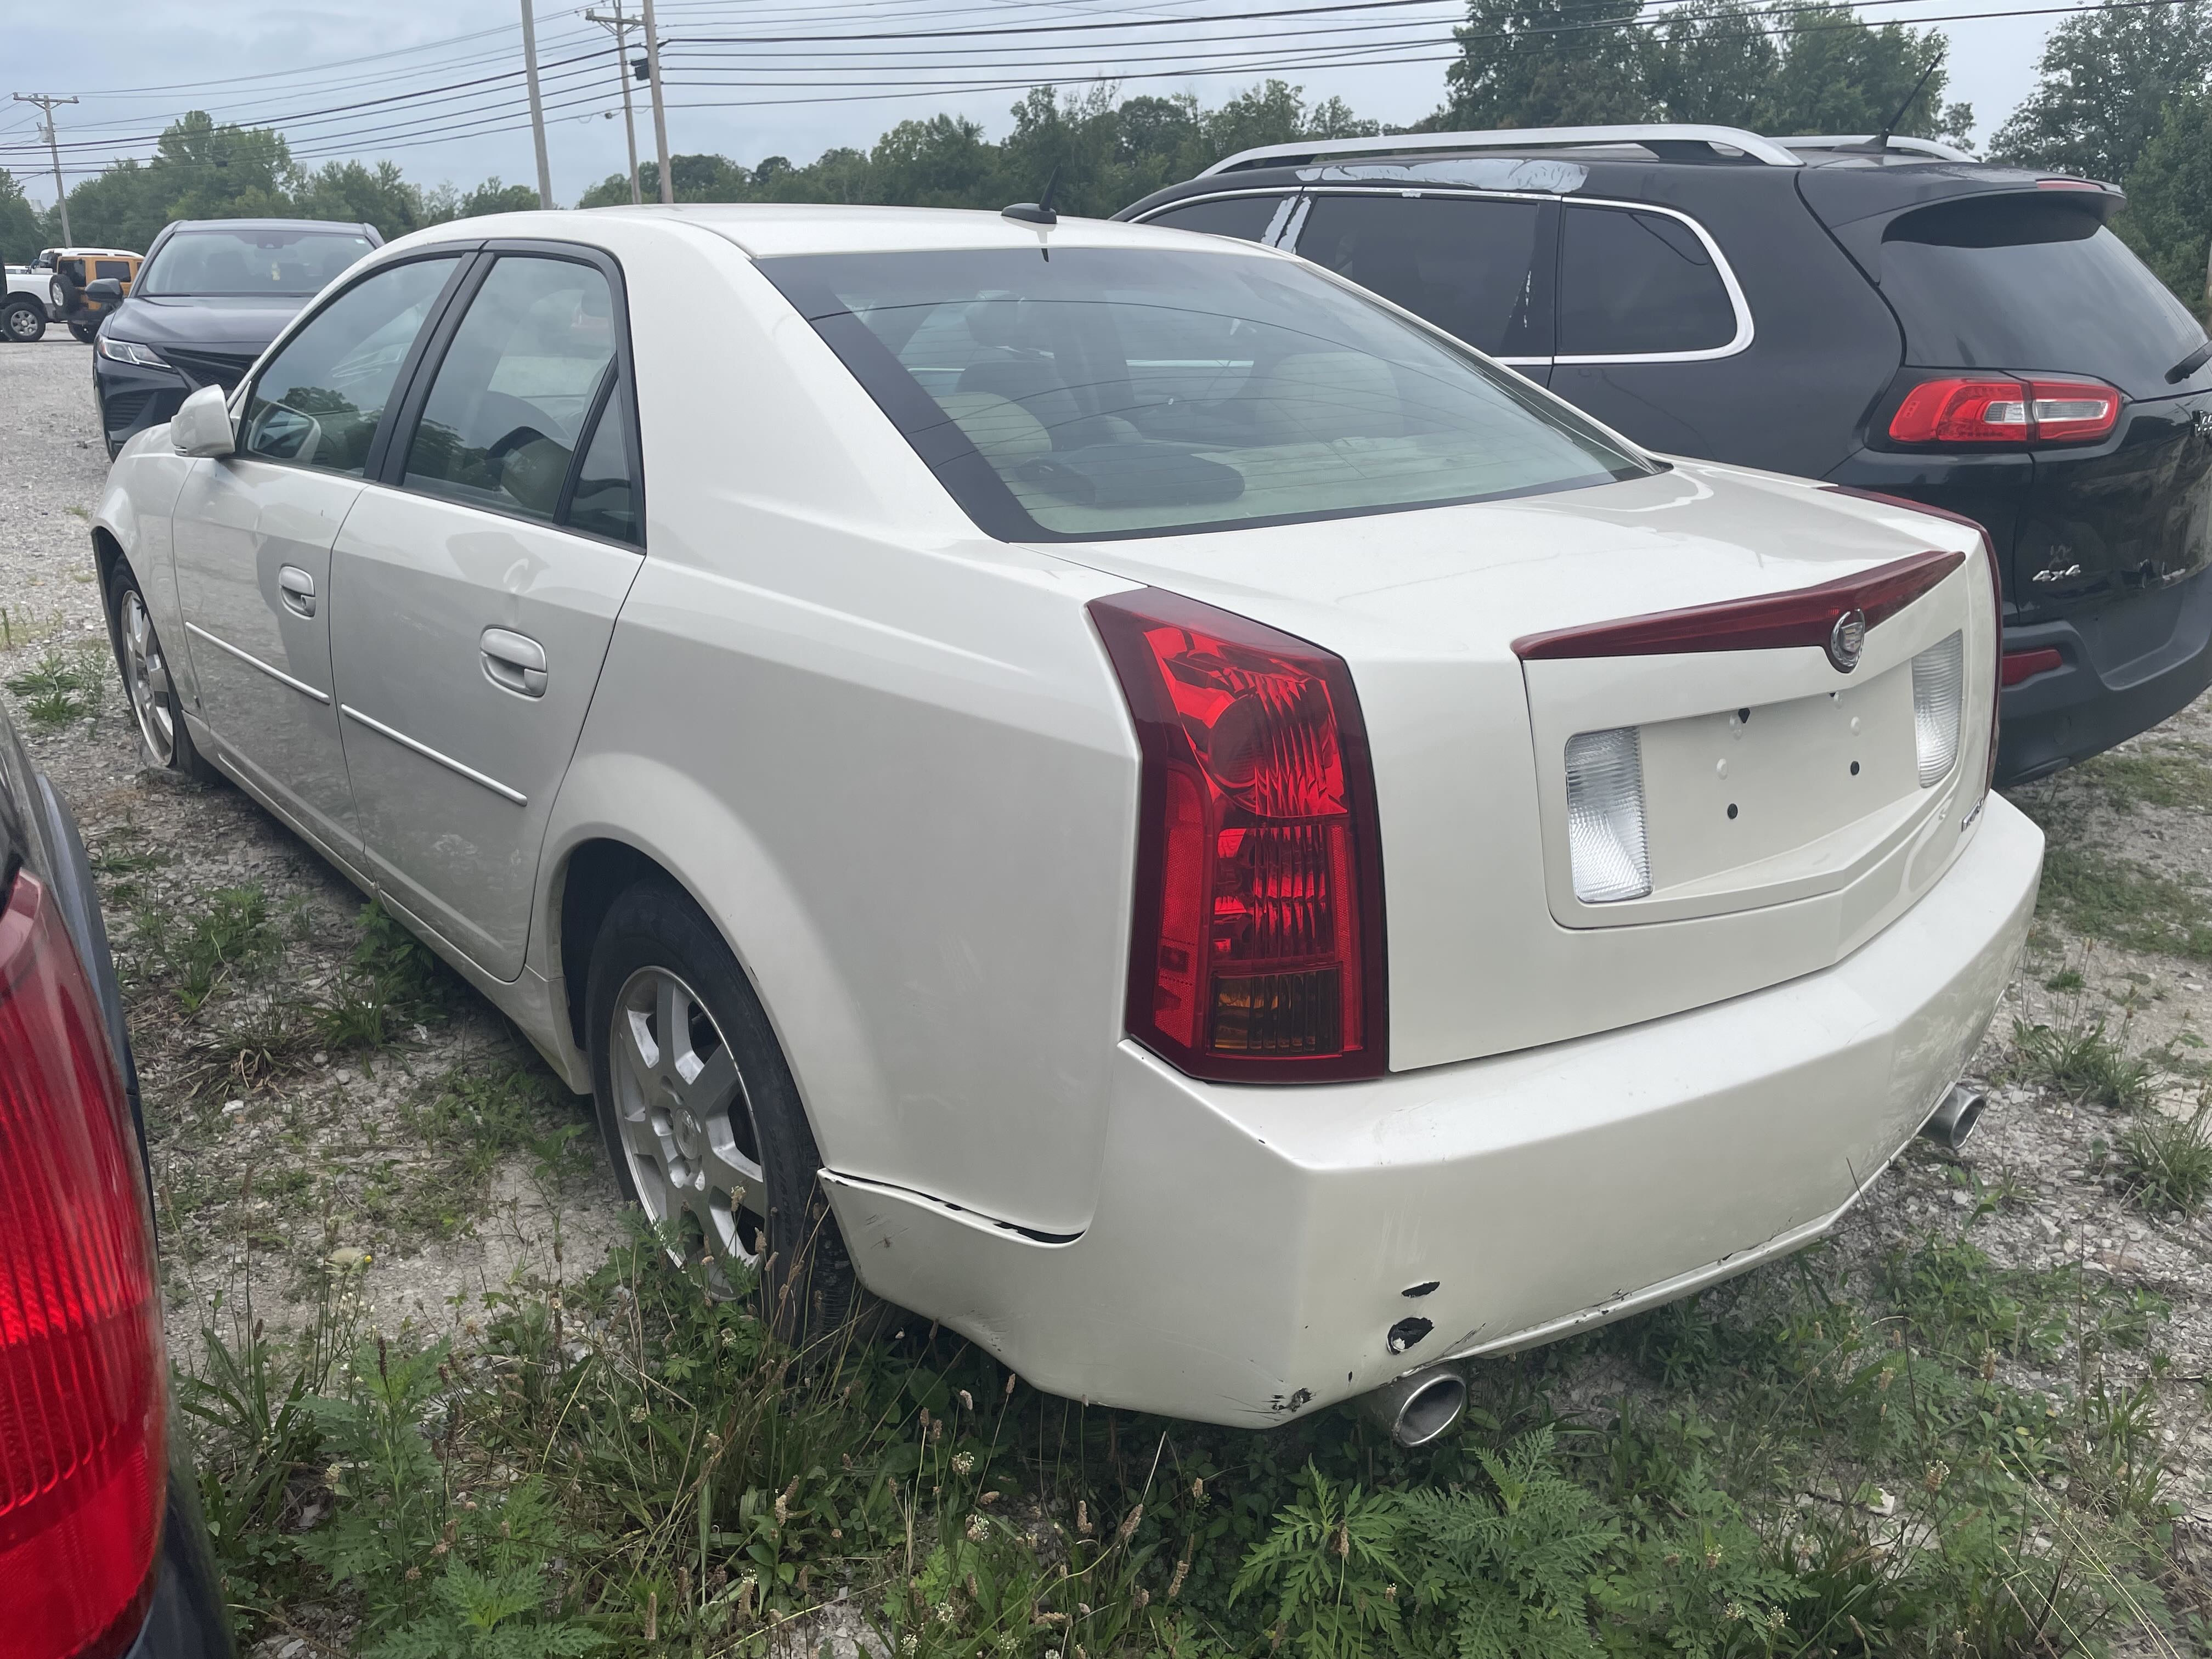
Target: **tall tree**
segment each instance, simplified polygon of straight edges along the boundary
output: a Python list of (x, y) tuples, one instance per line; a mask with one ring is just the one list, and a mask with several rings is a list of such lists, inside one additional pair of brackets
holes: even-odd
[(1650, 102), (1644, 82), (1645, 31), (1636, 25), (1643, 0), (1470, 0), (1468, 23), (1455, 30), (1462, 54), (1447, 68), (1448, 102), (1425, 126), (1477, 130), (1632, 122), (1644, 118)]
[[(1942, 105), (1948, 40), (1938, 30), (1919, 34), (1899, 24), (1867, 25), (1845, 3), (1778, 11), (1788, 42), (1772, 93), (1774, 128), (1777, 135), (1875, 132), (1904, 109), (1894, 131), (1911, 135), (1962, 140), (1972, 128), (1972, 107), (1963, 104)], [(1927, 82), (1914, 94), (1924, 73)]]
[(2130, 208), (2119, 228), (2133, 240), (2153, 270), (2200, 316), (2206, 313), (2208, 289), (2208, 236), (2212, 236), (2212, 99), (2202, 94), (2178, 99), (2166, 106), (2159, 131), (2148, 141), (2126, 180)]
[(2053, 28), (2041, 57), (2038, 87), (1996, 135), (1991, 153), (1998, 158), (2119, 182), (2126, 179), (2161, 125), (2167, 103), (2203, 91), (2212, 76), (2212, 0), (2179, 0), (2179, 3), (2085, 12), (2063, 20)]
[(1765, 9), (1742, 0), (1685, 0), (1652, 34), (1645, 47), (1644, 82), (1654, 119), (1734, 125), (1756, 131), (1773, 131), (1775, 85), (1781, 70), (1782, 53)]
[(29, 202), (21, 183), (4, 168), (0, 168), (0, 263), (27, 263), (44, 244), (39, 213)]

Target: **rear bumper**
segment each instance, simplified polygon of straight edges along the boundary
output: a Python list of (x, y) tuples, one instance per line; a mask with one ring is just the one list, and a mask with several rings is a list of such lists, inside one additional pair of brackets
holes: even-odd
[(2001, 785), (2024, 782), (2096, 754), (2167, 719), (2195, 700), (2212, 682), (2212, 568), (2171, 586), (2118, 599), (2095, 613), (2005, 630), (2007, 653), (2047, 647), (2057, 649), (2064, 664), (2002, 692), (1997, 781)]
[(218, 1574), (210, 1553), (189, 1464), (181, 1458), (173, 1461), (161, 1547), (155, 1565), (155, 1587), (146, 1620), (125, 1659), (234, 1659), (234, 1649)]
[(1199, 1420), (1258, 1426), (1370, 1389), (1409, 1368), (1540, 1342), (1686, 1291), (1808, 1241), (1829, 1227), (1925, 1119), (1970, 1057), (2013, 970), (2033, 908), (2043, 849), (2040, 831), (1993, 795), (1968, 848), (1908, 914), (1838, 966), (1734, 1000), (1595, 1036), (1358, 1084), (1278, 1089), (1200, 1084), (1127, 1042), (1119, 1048), (1097, 1208), (1079, 1237), (1042, 1238), (884, 1183), (826, 1170), (823, 1177), (862, 1279), (880, 1296), (966, 1334), (1042, 1389)]

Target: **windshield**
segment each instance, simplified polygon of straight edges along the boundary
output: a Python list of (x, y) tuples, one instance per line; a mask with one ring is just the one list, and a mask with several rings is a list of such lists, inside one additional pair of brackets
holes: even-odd
[(1646, 473), (1653, 469), (1516, 376), (1303, 264), (1231, 252), (1074, 248), (806, 255), (761, 261), (761, 268), (799, 307), (983, 531), (1005, 541), (1118, 538), (1383, 512), (1570, 489)]
[(1906, 327), (1911, 360), (1915, 365), (2087, 374), (2104, 379), (2138, 398), (2171, 395), (2165, 374), (2205, 343), (2205, 332), (2188, 310), (2104, 223), (2092, 206), (2074, 204), (2057, 192), (1988, 196), (1924, 209), (1903, 216), (1887, 229), (1881, 255), (1881, 286)]
[(149, 263), (133, 292), (141, 296), (308, 296), (317, 292), (373, 249), (367, 234), (325, 230), (225, 228), (179, 232), (161, 247)]

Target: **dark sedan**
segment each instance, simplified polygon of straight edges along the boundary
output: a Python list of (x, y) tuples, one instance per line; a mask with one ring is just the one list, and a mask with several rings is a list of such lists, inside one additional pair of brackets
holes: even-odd
[(137, 1085), (117, 983), (85, 850), (65, 804), (30, 761), (0, 711), (0, 1650), (14, 1659), (227, 1659), (233, 1650), (189, 1465), (168, 1428), (167, 1375)]
[[(112, 310), (96, 342), (94, 381), (110, 458), (136, 433), (167, 422), (188, 392), (210, 384), (229, 390), (309, 298), (383, 240), (373, 226), (313, 221), (177, 221), (158, 234), (130, 294)], [(87, 293), (99, 298), (101, 285), (94, 283)]]

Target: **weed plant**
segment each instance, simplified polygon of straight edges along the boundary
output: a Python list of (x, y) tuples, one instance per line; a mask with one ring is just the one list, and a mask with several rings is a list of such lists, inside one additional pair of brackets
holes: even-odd
[[(579, 1653), (721, 1656), (814, 1653), (838, 1618), (901, 1657), (1294, 1655), (1302, 1659), (1602, 1656), (2021, 1656), (2105, 1652), (2118, 1637), (2165, 1641), (2166, 1497), (2155, 1408), (2161, 1304), (2071, 1272), (2005, 1271), (1978, 1248), (1971, 1225), (1894, 1252), (1856, 1282), (1830, 1258), (1801, 1258), (1586, 1339), (1476, 1369), (1476, 1403), (1441, 1446), (1410, 1455), (1348, 1414), (1328, 1412), (1261, 1433), (1150, 1419), (1034, 1393), (978, 1350), (914, 1322), (868, 1344), (842, 1336), (792, 1352), (743, 1301), (719, 1300), (643, 1236), (582, 1281), (515, 1284), (446, 1332), (368, 1333), (355, 1268), (333, 1274), (325, 1316), (292, 1346), (249, 1333), (216, 1340), (184, 1399), (205, 1431), (203, 1475), (231, 1595), (252, 1635), (293, 1631), (371, 1659)], [(1595, 1372), (1617, 1379), (1605, 1401), (1555, 1411), (1553, 1391)], [(475, 1109), (459, 1091), (424, 1108), (452, 1122)]]
[(2100, 1018), (2055, 1025), (2014, 1020), (2013, 1074), (2016, 1078), (2063, 1094), (2077, 1104), (2090, 1104), (2117, 1111), (2134, 1111), (2149, 1103), (2155, 1080), (2154, 1069), (2148, 1059), (2125, 1052), (2125, 1023), (2118, 1036), (2108, 1033), (2106, 1021)]
[(54, 730), (98, 714), (107, 675), (103, 659), (88, 652), (79, 653), (75, 661), (64, 653), (50, 652), (32, 667), (5, 680), (7, 690), (23, 700), (25, 714), (35, 729)]
[(2208, 1131), (2207, 1116), (2212, 1110), (2212, 1096), (2208, 1096), (2189, 1119), (2178, 1120), (2156, 1112), (2147, 1113), (2118, 1138), (2117, 1160), (2122, 1189), (2137, 1206), (2151, 1213), (2194, 1215), (2212, 1194), (2212, 1131)]

